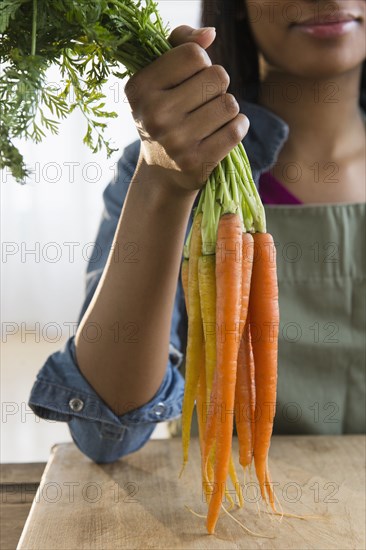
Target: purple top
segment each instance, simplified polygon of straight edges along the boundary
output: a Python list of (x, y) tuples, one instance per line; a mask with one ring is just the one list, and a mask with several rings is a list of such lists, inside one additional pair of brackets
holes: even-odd
[(289, 191), (284, 187), (282, 183), (278, 180), (269, 172), (265, 172), (260, 176), (259, 183), (259, 190), (260, 194), (263, 204), (267, 204), (271, 205), (275, 204), (280, 205), (302, 204), (302, 202), (298, 199)]

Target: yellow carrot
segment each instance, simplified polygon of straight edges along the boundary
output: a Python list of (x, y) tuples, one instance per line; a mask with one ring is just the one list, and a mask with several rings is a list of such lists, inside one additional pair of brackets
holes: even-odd
[(206, 376), (207, 400), (209, 401), (212, 388), (214, 373), (216, 366), (216, 281), (215, 270), (216, 256), (214, 254), (202, 256), (199, 260), (198, 265), (199, 287), (201, 308), (201, 312), (203, 324), (205, 346), (206, 364)]
[(189, 307), (187, 349), (186, 353), (185, 370), (185, 387), (182, 410), (182, 432), (183, 462), (180, 474), (181, 475), (188, 460), (191, 424), (196, 394), (200, 371), (200, 365), (201, 353), (203, 342), (203, 328), (202, 323), (198, 279), (198, 260), (201, 254), (202, 248), (201, 225), (202, 213), (198, 213), (193, 222), (192, 232), (189, 255), (188, 270), (188, 301)]

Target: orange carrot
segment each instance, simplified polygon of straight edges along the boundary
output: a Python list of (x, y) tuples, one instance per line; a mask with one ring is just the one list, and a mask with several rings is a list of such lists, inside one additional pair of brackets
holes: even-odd
[[(213, 484), (213, 470), (212, 459), (214, 455), (213, 452), (207, 465), (204, 461), (203, 454), (205, 430), (206, 414), (205, 408), (206, 406), (206, 375), (205, 370), (204, 347), (202, 353), (202, 360), (200, 372), (200, 376), (198, 385), (196, 402), (199, 433), (199, 437), (201, 453), (202, 490), (205, 495), (206, 503), (208, 503), (211, 497)], [(236, 489), (239, 484), (237, 478), (233, 462), (231, 459), (230, 467), (231, 465), (230, 473), (232, 477), (234, 486)], [(231, 506), (234, 507), (234, 502), (229, 492), (225, 489), (225, 494)], [(241, 493), (238, 495), (241, 506), (242, 504), (242, 495)], [(235, 479), (237, 483), (235, 485)]]
[(254, 252), (254, 241), (252, 233), (242, 233), (242, 291), (241, 300), (240, 323), (240, 338), (241, 338), (245, 328), (247, 319), (249, 302), (250, 290), (252, 273)]
[(217, 351), (217, 364), (216, 368), (217, 378), (217, 404), (221, 406), (222, 415), (216, 418), (216, 440), (214, 490), (210, 500), (207, 518), (207, 528), (209, 533), (213, 533), (219, 514), (228, 473), (231, 453), (235, 389), (238, 351), (240, 341), (238, 328), (240, 324), (242, 272), (242, 223), (239, 214), (226, 214), (220, 218), (217, 237), (216, 262), (216, 307), (217, 337), (216, 341)]
[(203, 343), (203, 335), (198, 280), (198, 260), (202, 251), (202, 244), (201, 227), (202, 213), (199, 213), (193, 222), (191, 242), (190, 245), (190, 255), (188, 265), (188, 302), (189, 306), (188, 331), (186, 358), (185, 388), (182, 409), (182, 431), (183, 463), (180, 475), (181, 475), (188, 460), (191, 423), (200, 371), (201, 352)]
[(255, 429), (255, 417), (256, 397), (255, 374), (255, 366), (254, 359), (251, 336), (250, 327), (250, 319), (248, 314), (246, 334), (246, 345), (247, 371), (247, 376), (249, 377), (250, 409), (250, 414), (249, 414), (251, 423), (252, 443), (252, 457), (254, 453)]
[(254, 429), (255, 407), (255, 381), (254, 360), (248, 322), (243, 333), (238, 354), (238, 358), (237, 377), (235, 395), (235, 421), (239, 444), (239, 461), (244, 469), (250, 465), (252, 461), (254, 444)]
[(278, 336), (279, 322), (278, 291), (276, 267), (276, 252), (272, 236), (267, 233), (255, 233), (254, 238), (254, 257), (249, 308), (255, 369), (256, 404), (255, 417), (254, 462), (262, 497), (267, 502), (266, 491), (272, 508), (274, 509), (274, 495), (269, 482), (268, 461), (268, 454), (273, 427), (276, 397)]
[(250, 370), (252, 362), (254, 368), (254, 365), (251, 355), (251, 348), (246, 340), (247, 336), (247, 320), (254, 251), (254, 245), (253, 236), (249, 233), (242, 233), (242, 260), (243, 264), (242, 273), (242, 288), (240, 320), (241, 326), (241, 340), (238, 354), (237, 377), (235, 393), (235, 420), (239, 444), (239, 462), (245, 468), (251, 464), (253, 451), (252, 444), (252, 426), (250, 414), (251, 392)]
[[(201, 368), (197, 394), (196, 404), (198, 420), (202, 467), (202, 488), (206, 498), (206, 503), (208, 503), (210, 498), (213, 478), (213, 468), (212, 464), (214, 453), (214, 448), (207, 465), (204, 453), (205, 428), (207, 419), (207, 407), (210, 397), (214, 372), (216, 364), (216, 288), (215, 265), (215, 255), (212, 254), (199, 257), (198, 266), (198, 271), (199, 287), (201, 310), (204, 332), (204, 347), (203, 351), (204, 355)], [(231, 458), (229, 470), (229, 474), (238, 496), (240, 506), (243, 506), (243, 499), (235, 469), (233, 460)], [(232, 506), (234, 506), (234, 502), (229, 492), (226, 490), (226, 496)]]

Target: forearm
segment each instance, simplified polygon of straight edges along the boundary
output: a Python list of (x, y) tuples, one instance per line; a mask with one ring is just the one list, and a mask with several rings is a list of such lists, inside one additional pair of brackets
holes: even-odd
[[(110, 254), (100, 282), (92, 300), (78, 328), (75, 339), (77, 360), (80, 370), (96, 391), (118, 415), (149, 402), (161, 384), (167, 367), (171, 320), (187, 223), (197, 193), (174, 193), (169, 185), (163, 186), (164, 171), (150, 167), (140, 160), (130, 185), (114, 238)], [(100, 332), (94, 343), (88, 335), (88, 325), (91, 333), (94, 322)]]

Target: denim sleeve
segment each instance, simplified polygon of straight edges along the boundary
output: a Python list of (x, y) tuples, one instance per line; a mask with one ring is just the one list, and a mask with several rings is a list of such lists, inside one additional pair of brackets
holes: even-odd
[[(70, 337), (62, 350), (50, 355), (38, 374), (30, 394), (29, 405), (35, 414), (43, 418), (67, 422), (73, 439), (81, 451), (90, 458), (99, 463), (112, 462), (142, 447), (150, 437), (157, 423), (180, 416), (184, 387), (184, 380), (179, 370), (183, 360), (187, 336), (187, 319), (180, 276), (177, 281), (177, 287), (171, 326), (168, 362), (165, 375), (161, 385), (153, 398), (147, 403), (137, 408), (129, 407), (130, 411), (120, 416), (115, 415), (89, 384), (79, 369), (76, 361), (74, 336)], [(138, 158), (140, 142), (137, 141), (126, 147), (118, 164), (118, 175), (106, 188), (103, 194), (104, 209), (94, 248), (86, 270), (86, 293), (77, 324), (79, 324), (96, 290), (109, 254), (121, 211)], [(187, 228), (186, 236), (192, 223), (192, 213)]]

